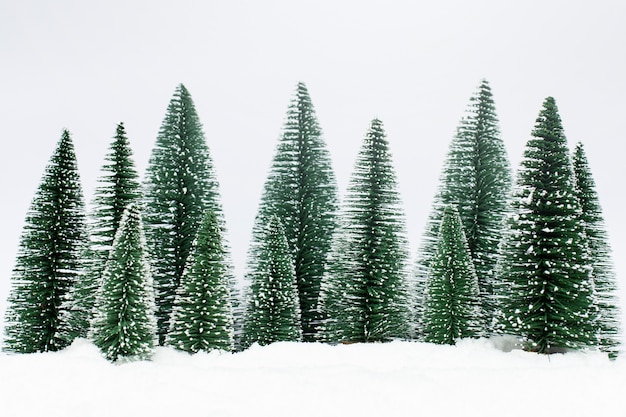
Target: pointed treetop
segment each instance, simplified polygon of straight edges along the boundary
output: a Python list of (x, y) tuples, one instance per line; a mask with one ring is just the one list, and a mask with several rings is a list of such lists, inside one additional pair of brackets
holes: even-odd
[(566, 140), (565, 139), (562, 123), (554, 97), (547, 97), (544, 101), (543, 106), (536, 121), (532, 134), (535, 137), (540, 137), (548, 140), (561, 142)]
[(71, 152), (75, 152), (74, 147), (73, 141), (70, 133), (67, 129), (63, 129), (61, 137), (57, 143), (53, 156), (50, 160), (56, 160), (61, 152), (65, 152), (67, 151)]

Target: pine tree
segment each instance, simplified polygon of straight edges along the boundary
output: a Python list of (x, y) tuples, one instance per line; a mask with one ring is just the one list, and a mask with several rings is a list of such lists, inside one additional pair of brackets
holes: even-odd
[(137, 204), (131, 204), (125, 211), (118, 228), (103, 275), (101, 288), (98, 294), (95, 316), (92, 329), (94, 343), (100, 348), (106, 358), (112, 361), (149, 359), (153, 351), (156, 335), (156, 325), (154, 315), (154, 296), (141, 215)]
[(320, 312), (325, 319), (320, 326), (317, 338), (320, 341), (334, 344), (349, 341), (345, 332), (345, 323), (349, 323), (351, 319), (351, 311), (346, 308), (347, 304), (346, 296), (352, 284), (350, 266), (346, 261), (351, 248), (351, 242), (348, 237), (350, 228), (345, 223), (346, 219), (339, 215), (338, 224), (334, 233), (331, 248), (329, 252), (325, 274), (321, 284), (319, 306)]
[(99, 180), (100, 185), (96, 188), (93, 201), (93, 210), (89, 216), (90, 242), (83, 255), (84, 267), (81, 278), (71, 290), (67, 302), (67, 315), (68, 327), (67, 331), (63, 336), (70, 342), (78, 337), (87, 337), (95, 306), (95, 296), (100, 286), (103, 271), (113, 244), (114, 237), (125, 209), (131, 203), (139, 202), (141, 197), (138, 175), (134, 165), (131, 149), (123, 123), (119, 123), (104, 164), (101, 169), (102, 174)]
[(436, 254), (431, 261), (424, 307), (424, 341), (442, 344), (455, 344), (456, 339), (481, 336), (482, 326), (478, 282), (458, 211), (452, 206), (447, 206), (441, 224)]
[[(407, 249), (404, 220), (388, 145), (381, 121), (376, 119), (371, 123), (355, 165), (342, 214), (343, 234), (336, 234), (334, 248), (342, 252), (333, 254), (324, 282), (321, 305), (325, 308), (328, 319), (324, 325), (325, 339), (347, 342), (366, 342), (385, 341), (399, 337), (406, 337), (409, 333), (408, 322), (409, 306), (406, 271)], [(339, 295), (343, 292), (343, 301)]]
[(578, 143), (573, 154), (573, 168), (575, 180), (575, 191), (581, 205), (583, 222), (585, 222), (585, 232), (587, 236), (599, 311), (598, 319), (600, 348), (615, 358), (619, 350), (620, 312), (618, 305), (616, 280), (607, 233), (605, 228), (603, 216), (597, 193), (595, 184), (582, 143)]
[(451, 143), (440, 181), (439, 189), (436, 195), (418, 256), (417, 281), (417, 320), (419, 325), (423, 300), (422, 296), (431, 262), (436, 252), (438, 235), (445, 207), (452, 204), (457, 208), (461, 217), (471, 256), (478, 278), (481, 302), (484, 312), (483, 327), (489, 332), (494, 309), (493, 294), (493, 272), (495, 268), (507, 200), (512, 182), (510, 165), (500, 133), (491, 90), (487, 81), (483, 80), (480, 85), (476, 94), (472, 96), (465, 116), (462, 120)]
[[(221, 228), (225, 229), (218, 193), (218, 185), (200, 121), (188, 90), (181, 83), (176, 90), (170, 102), (147, 168), (144, 196), (146, 208), (144, 217), (148, 246), (151, 257), (156, 294), (157, 316), (157, 328), (160, 344), (164, 343), (166, 335), (170, 327), (170, 317), (176, 293), (194, 240), (205, 211), (210, 210), (215, 212)], [(228, 246), (224, 244), (224, 250), (228, 252)], [(227, 252), (225, 258), (230, 259)]]
[(61, 320), (63, 310), (62, 303), (79, 276), (81, 266), (80, 253), (86, 242), (84, 203), (74, 148), (69, 132), (65, 129), (46, 168), (26, 218), (13, 275), (5, 326), (5, 349), (14, 352), (27, 353), (60, 350), (68, 344), (59, 336), (64, 330), (66, 323)]
[(233, 350), (233, 318), (231, 309), (229, 283), (222, 244), (221, 230), (215, 212), (207, 210), (191, 254), (189, 258), (189, 267), (184, 271), (174, 304), (170, 330), (166, 340), (168, 344), (180, 350), (192, 353), (203, 351), (207, 352), (216, 349), (229, 351)]
[(264, 187), (264, 192), (254, 228), (250, 256), (251, 263), (247, 270), (256, 270), (255, 260), (260, 258), (255, 253), (263, 243), (265, 233), (264, 228), (270, 218), (276, 216), (281, 219), (294, 262), (302, 320), (302, 328), (305, 341), (313, 341), (320, 321), (317, 304), (319, 297), (320, 285), (335, 223), (335, 215), (337, 208), (337, 193), (335, 179), (328, 154), (308, 91), (303, 83), (299, 83), (294, 97), (289, 107), (285, 127), (274, 157), (270, 173)]
[(502, 331), (520, 336), (528, 349), (542, 353), (548, 353), (565, 349), (577, 349), (596, 345), (595, 322), (596, 313), (587, 240), (579, 202), (575, 192), (572, 168), (560, 117), (554, 98), (550, 97), (545, 100), (530, 139), (527, 144), (511, 200), (512, 212), (508, 220), (508, 229), (503, 244), (501, 263), (499, 267), (500, 296), (502, 313), (498, 323)]
[(244, 325), (244, 338), (243, 345), (246, 347), (256, 343), (264, 345), (280, 341), (300, 341), (302, 336), (297, 288), (293, 261), (283, 227), (279, 219), (274, 215), (269, 221), (266, 227), (264, 240), (256, 253), (255, 270), (251, 271), (248, 305)]

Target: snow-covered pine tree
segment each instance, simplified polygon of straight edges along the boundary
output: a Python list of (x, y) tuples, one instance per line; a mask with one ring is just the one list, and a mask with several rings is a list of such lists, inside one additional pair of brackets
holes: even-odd
[(347, 220), (339, 216), (327, 262), (327, 265), (320, 289), (320, 298), (318, 306), (321, 316), (325, 318), (320, 325), (317, 340), (334, 344), (343, 342), (348, 340), (344, 324), (351, 321), (350, 310), (346, 309), (347, 303), (346, 296), (351, 285), (351, 279), (350, 266), (346, 261), (350, 252), (349, 228), (343, 223)]
[(496, 323), (500, 331), (520, 336), (528, 349), (542, 353), (548, 353), (565, 349), (578, 349), (597, 345), (595, 320), (597, 316), (593, 289), (592, 268), (579, 200), (576, 195), (573, 172), (562, 124), (555, 101), (552, 97), (548, 97), (544, 102), (525, 150), (511, 200), (511, 213), (507, 220), (507, 229), (502, 246), (502, 256), (498, 270), (498, 290), (502, 311)]
[(183, 274), (174, 304), (171, 322), (171, 327), (166, 339), (166, 343), (180, 350), (192, 353), (200, 351), (222, 350), (229, 351), (233, 350), (233, 319), (230, 296), (230, 284), (222, 244), (222, 232), (215, 213), (209, 209), (205, 215), (189, 258), (189, 265)]
[(74, 148), (69, 132), (64, 130), (44, 173), (26, 217), (12, 278), (5, 321), (5, 349), (12, 352), (27, 353), (60, 350), (68, 344), (60, 335), (66, 324), (61, 318), (63, 311), (62, 305), (68, 292), (79, 278), (81, 266), (80, 256), (87, 240), (83, 196)]
[(454, 206), (448, 206), (445, 210), (441, 224), (437, 250), (430, 264), (430, 270), (425, 297), (424, 312), (424, 325), (423, 332), (425, 341), (440, 344), (455, 344), (456, 339), (478, 337), (482, 334), (482, 325), (478, 283), (476, 274), (459, 214)]
[[(215, 212), (221, 228), (225, 231), (225, 225), (219, 200), (218, 185), (200, 121), (190, 94), (183, 84), (179, 84), (170, 102), (150, 159), (144, 186), (145, 213), (144, 218), (146, 234), (153, 272), (157, 310), (157, 330), (160, 344), (164, 343), (166, 335), (170, 327), (170, 317), (176, 293), (194, 240), (205, 211), (209, 209)], [(225, 256), (230, 264), (230, 255), (227, 244), (224, 244)], [(233, 284), (233, 301), (237, 300)], [(228, 268), (233, 282), (232, 268)]]
[(154, 296), (141, 215), (137, 204), (130, 204), (124, 213), (118, 228), (102, 278), (102, 285), (98, 293), (94, 318), (91, 329), (93, 339), (106, 358), (112, 361), (125, 360), (123, 361), (150, 359), (156, 339), (156, 329)]
[[(408, 258), (404, 219), (387, 140), (380, 120), (375, 119), (371, 123), (355, 165), (342, 213), (342, 234), (336, 234), (334, 248), (342, 252), (333, 254), (325, 276), (321, 303), (328, 318), (324, 326), (330, 333), (323, 338), (345, 342), (364, 342), (387, 341), (393, 338), (409, 336), (409, 305), (406, 268)], [(343, 299), (339, 298), (343, 291)]]
[(131, 149), (123, 123), (119, 123), (116, 128), (116, 132), (102, 168), (98, 186), (95, 191), (92, 210), (88, 218), (90, 242), (83, 255), (84, 265), (82, 276), (69, 293), (66, 312), (68, 325), (63, 337), (67, 339), (68, 343), (78, 337), (87, 337), (95, 306), (95, 296), (100, 285), (104, 268), (110, 253), (115, 235), (125, 209), (130, 204), (140, 201), (141, 196), (139, 179), (134, 163)]
[(282, 224), (277, 216), (272, 216), (266, 226), (265, 237), (255, 254), (258, 258), (254, 261), (255, 269), (250, 272), (250, 284), (246, 315), (244, 321), (243, 346), (247, 347), (255, 343), (265, 345), (280, 341), (300, 341), (302, 337), (299, 303), (292, 257)]
[(572, 160), (575, 179), (575, 191), (581, 206), (590, 253), (598, 308), (599, 343), (601, 350), (608, 352), (611, 357), (616, 357), (619, 351), (620, 316), (619, 303), (617, 297), (617, 285), (608, 237), (605, 226), (601, 207), (596, 189), (596, 185), (591, 172), (583, 144), (579, 142), (576, 146)]
[(501, 139), (495, 107), (491, 90), (487, 81), (483, 79), (476, 93), (470, 99), (470, 103), (451, 143), (440, 179), (439, 189), (436, 194), (418, 255), (417, 267), (416, 318), (418, 329), (420, 326), (423, 303), (423, 296), (431, 260), (435, 256), (439, 231), (445, 208), (449, 205), (453, 205), (459, 210), (471, 257), (478, 277), (481, 302), (484, 313), (483, 326), (486, 332), (490, 330), (494, 307), (493, 296), (493, 273), (497, 258), (501, 232), (512, 181), (511, 170), (503, 140)]
[(303, 83), (298, 83), (294, 97), (289, 105), (285, 126), (274, 156), (270, 172), (265, 184), (261, 203), (255, 223), (250, 251), (248, 270), (252, 271), (258, 268), (254, 263), (259, 257), (256, 253), (265, 238), (265, 226), (271, 217), (276, 216), (281, 219), (294, 263), (302, 318), (303, 340), (314, 341), (320, 319), (317, 305), (319, 297), (320, 285), (335, 223), (338, 200), (335, 179), (330, 160), (307, 88)]

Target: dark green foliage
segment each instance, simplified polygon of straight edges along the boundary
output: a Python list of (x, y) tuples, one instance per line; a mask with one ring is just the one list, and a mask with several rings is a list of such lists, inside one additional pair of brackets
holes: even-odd
[(284, 226), (286, 236), (294, 262), (302, 317), (302, 325), (304, 341), (314, 341), (320, 319), (317, 305), (319, 297), (320, 285), (335, 223), (335, 217), (337, 209), (337, 194), (335, 180), (326, 146), (323, 140), (311, 100), (304, 84), (299, 82), (294, 97), (289, 107), (283, 134), (278, 145), (264, 191), (253, 233), (249, 270), (255, 270), (256, 252), (264, 238), (264, 227), (272, 216), (277, 216)]
[(90, 216), (90, 243), (83, 256), (85, 264), (83, 274), (70, 293), (67, 303), (68, 307), (68, 330), (65, 336), (69, 342), (78, 337), (87, 337), (89, 328), (93, 315), (96, 295), (102, 278), (102, 274), (112, 246), (115, 235), (125, 209), (131, 203), (139, 202), (141, 196), (138, 175), (134, 165), (132, 153), (123, 123), (117, 125), (116, 132), (101, 170), (102, 174), (99, 180), (100, 185), (96, 188), (93, 201), (93, 210)]
[(321, 304), (328, 318), (324, 326), (323, 340), (350, 342), (367, 342), (384, 341), (409, 335), (408, 320), (409, 307), (406, 270), (407, 250), (404, 220), (387, 140), (380, 120), (373, 120), (357, 159), (348, 190), (341, 222), (343, 228), (334, 236), (334, 250), (324, 280)]
[(497, 322), (501, 331), (520, 336), (526, 344), (527, 349), (545, 353), (568, 349), (578, 349), (596, 345), (595, 323), (596, 311), (594, 304), (593, 287), (585, 226), (574, 187), (574, 179), (565, 137), (555, 101), (551, 97), (546, 99), (525, 150), (512, 199), (512, 213), (508, 220), (508, 230), (503, 243), (503, 251), (499, 274), (502, 315)]
[(476, 274), (458, 212), (453, 206), (448, 206), (445, 210), (441, 225), (436, 253), (431, 262), (425, 298), (423, 332), (425, 341), (442, 344), (455, 344), (456, 339), (480, 336), (482, 327), (478, 283)]
[(61, 319), (64, 309), (61, 304), (80, 275), (80, 253), (86, 242), (84, 203), (74, 148), (69, 132), (65, 130), (48, 164), (26, 217), (12, 279), (5, 324), (5, 350), (14, 352), (27, 353), (60, 350), (68, 344), (61, 336), (67, 324)]
[(582, 208), (582, 217), (585, 223), (585, 231), (587, 236), (599, 312), (598, 319), (600, 348), (615, 357), (619, 350), (620, 313), (618, 305), (616, 280), (608, 238), (594, 180), (591, 173), (583, 145), (578, 142), (573, 155), (573, 169), (575, 176), (575, 191)]
[(320, 327), (317, 337), (319, 341), (330, 343), (348, 342), (345, 323), (349, 323), (352, 317), (353, 312), (347, 308), (348, 303), (346, 297), (353, 283), (351, 279), (352, 275), (350, 271), (352, 266), (346, 261), (351, 248), (351, 242), (349, 238), (349, 228), (340, 216), (338, 225), (333, 236), (333, 241), (327, 262), (327, 266), (320, 290), (319, 308), (325, 319)]
[(265, 237), (256, 253), (257, 258), (254, 262), (255, 268), (250, 274), (250, 282), (248, 306), (244, 323), (244, 339), (243, 343), (246, 347), (256, 343), (264, 345), (280, 341), (300, 341), (302, 336), (298, 298), (293, 261), (281, 222), (275, 215), (269, 221), (265, 230)]
[(496, 263), (504, 216), (506, 211), (506, 204), (512, 181), (510, 167), (504, 145), (500, 135), (495, 108), (489, 84), (483, 79), (476, 94), (471, 97), (466, 116), (462, 119), (450, 146), (440, 181), (440, 186), (433, 203), (433, 209), (430, 215), (419, 253), (417, 277), (418, 288), (417, 295), (417, 319), (419, 324), (423, 291), (431, 262), (436, 253), (438, 235), (445, 207), (453, 204), (460, 214), (470, 253), (478, 278), (481, 302), (485, 311), (483, 325), (486, 331), (490, 330), (494, 307), (493, 296), (493, 273)]
[(222, 232), (215, 213), (208, 209), (198, 232), (196, 241), (189, 259), (189, 265), (183, 275), (174, 304), (170, 331), (166, 339), (168, 344), (180, 350), (192, 353), (203, 351), (207, 352), (216, 349), (229, 351), (233, 350), (233, 320), (230, 297), (228, 270), (224, 257), (224, 250), (222, 246)]
[(102, 285), (97, 298), (95, 316), (92, 329), (94, 343), (100, 348), (106, 358), (112, 361), (149, 359), (152, 353), (156, 336), (156, 330), (154, 314), (154, 297), (141, 216), (137, 204), (131, 204), (125, 212), (119, 225), (102, 278)]
[(173, 303), (197, 231), (206, 210), (214, 211), (222, 228), (224, 223), (219, 202), (218, 187), (202, 127), (190, 95), (186, 88), (181, 83), (176, 90), (170, 102), (147, 168), (144, 196), (146, 205), (145, 214), (146, 235), (152, 264), (157, 306), (157, 326), (160, 344), (164, 343), (168, 331)]

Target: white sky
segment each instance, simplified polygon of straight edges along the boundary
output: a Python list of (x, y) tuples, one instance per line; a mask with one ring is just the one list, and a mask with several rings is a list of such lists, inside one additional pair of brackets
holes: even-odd
[(140, 1), (0, 0), (0, 118), (4, 149), (0, 157), (0, 179), (3, 191), (0, 249), (0, 313), (4, 308), (23, 220), (47, 162), (64, 127), (72, 132), (87, 201), (91, 199), (97, 177), (118, 122), (125, 122), (139, 171), (142, 176), (169, 100), (178, 82), (189, 88), (203, 124), (218, 176), (237, 273), (242, 274), (251, 230), (263, 184), (295, 85), (300, 80), (307, 84), (334, 163), (340, 189), (344, 191), (362, 139), (373, 117), (384, 120), (405, 205), (412, 255), (419, 243), (449, 141), (472, 95), (483, 77), (490, 81), (504, 139), (515, 170), (545, 96), (555, 96), (570, 145), (583, 140), (603, 206), (622, 288), (626, 286), (626, 221), (623, 214), (626, 173), (623, 119), (626, 115), (626, 2), (620, 1), (415, 1)]

